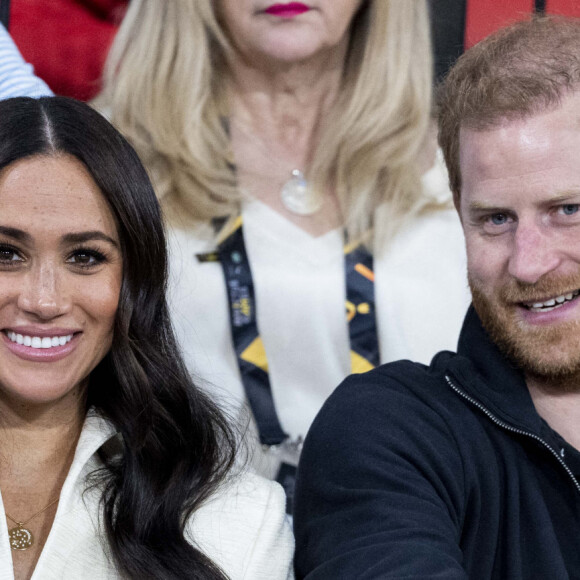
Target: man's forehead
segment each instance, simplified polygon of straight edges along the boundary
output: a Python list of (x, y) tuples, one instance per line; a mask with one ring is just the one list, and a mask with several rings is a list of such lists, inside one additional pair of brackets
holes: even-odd
[(580, 98), (576, 94), (573, 99), (568, 99), (559, 107), (524, 118), (504, 119), (493, 126), (483, 129), (464, 127), (460, 134), (460, 164), (462, 184), (461, 203), (462, 212), (471, 212), (486, 208), (535, 206), (540, 207), (555, 203), (578, 203), (578, 193), (580, 185)]
[(499, 120), (492, 126), (483, 129), (467, 127), (461, 127), (459, 138), (459, 159), (463, 182), (469, 179), (471, 174), (475, 173), (479, 176), (491, 179), (518, 171), (518, 167), (539, 168), (558, 159), (564, 160), (567, 155), (576, 157), (580, 148), (580, 95), (575, 95), (573, 99), (568, 98), (560, 107), (525, 117)]
[[(514, 138), (521, 139), (524, 143), (536, 130), (550, 128), (550, 133), (562, 130), (569, 131), (580, 130), (580, 91), (574, 91), (562, 96), (560, 102), (554, 105), (541, 107), (537, 111), (524, 113), (517, 113), (496, 117), (492, 115), (478, 119), (465, 121), (460, 127), (459, 138), (460, 153), (465, 146), (466, 140), (470, 142), (482, 141), (487, 145), (492, 141), (500, 142), (507, 140), (512, 142)], [(485, 158), (486, 153), (493, 155), (493, 151), (485, 150), (480, 153), (480, 157)]]
[(482, 181), (492, 181), (512, 175), (525, 163), (530, 166), (541, 167), (543, 160), (554, 143), (557, 131), (547, 132), (528, 120), (519, 120), (503, 123), (498, 126), (484, 130), (477, 130), (466, 128), (461, 130), (460, 141), (460, 164), (462, 176), (463, 188), (471, 189), (474, 183)]

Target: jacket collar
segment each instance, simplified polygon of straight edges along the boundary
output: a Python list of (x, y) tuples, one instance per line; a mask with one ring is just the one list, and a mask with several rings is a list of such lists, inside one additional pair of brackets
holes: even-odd
[(95, 455), (99, 449), (117, 435), (116, 429), (110, 421), (100, 416), (92, 407), (88, 412), (84, 422), (71, 467), (64, 484), (61, 493), (61, 498), (74, 493), (74, 488), (84, 477), (88, 473), (100, 466), (100, 462), (97, 460)]
[(473, 307), (470, 306), (467, 313), (458, 343), (458, 356), (447, 360), (446, 371), (468, 395), (475, 399), (500, 419), (517, 428), (546, 436), (547, 425), (537, 413), (524, 379), (523, 373), (508, 359), (503, 354), (491, 340)]

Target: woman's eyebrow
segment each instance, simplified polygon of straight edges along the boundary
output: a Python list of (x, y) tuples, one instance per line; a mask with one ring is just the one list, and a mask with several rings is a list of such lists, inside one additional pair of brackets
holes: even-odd
[(5, 226), (0, 225), (0, 234), (7, 236), (19, 241), (25, 242), (29, 242), (32, 240), (32, 236), (26, 232), (22, 230), (16, 228)]
[(119, 243), (112, 238), (101, 231), (97, 230), (93, 231), (79, 232), (70, 233), (63, 236), (63, 241), (66, 243), (81, 243), (94, 240), (100, 240), (105, 241), (111, 244), (118, 249)]
[[(119, 247), (118, 242), (101, 231), (97, 230), (93, 230), (91, 231), (70, 233), (63, 236), (63, 241), (66, 243), (81, 243), (93, 240), (100, 240), (105, 241), (117, 248)], [(7, 226), (0, 225), (0, 234), (23, 242), (31, 242), (33, 238), (30, 234), (20, 229)]]

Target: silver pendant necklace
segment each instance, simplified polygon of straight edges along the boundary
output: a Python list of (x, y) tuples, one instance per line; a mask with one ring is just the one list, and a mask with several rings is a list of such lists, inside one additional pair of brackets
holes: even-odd
[(315, 214), (322, 207), (323, 201), (322, 195), (318, 192), (314, 191), (300, 170), (296, 169), (292, 171), (290, 179), (283, 184), (280, 194), (281, 199), (286, 209), (295, 214), (307, 216)]

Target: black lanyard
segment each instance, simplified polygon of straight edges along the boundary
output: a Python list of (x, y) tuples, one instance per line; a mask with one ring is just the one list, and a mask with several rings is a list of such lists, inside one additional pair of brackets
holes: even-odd
[[(261, 443), (269, 446), (278, 445), (288, 438), (279, 421), (275, 408), (270, 381), (266, 353), (258, 328), (254, 284), (243, 235), (242, 221), (239, 217), (231, 232), (219, 245), (217, 252), (198, 255), (198, 260), (203, 262), (219, 260), (222, 266), (227, 290), (232, 339), (245, 392), (257, 426)], [(369, 371), (379, 364), (379, 352), (375, 310), (373, 260), (372, 255), (361, 244), (345, 247), (346, 309), (350, 342), (351, 369), (352, 373)]]

